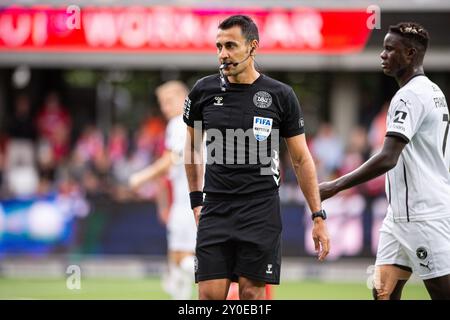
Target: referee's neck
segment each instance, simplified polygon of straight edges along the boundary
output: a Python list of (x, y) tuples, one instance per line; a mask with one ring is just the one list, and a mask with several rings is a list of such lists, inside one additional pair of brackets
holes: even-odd
[(234, 76), (229, 76), (227, 80), (231, 83), (244, 84), (251, 84), (259, 78), (260, 74), (260, 73), (253, 68), (252, 69), (246, 72), (239, 73), (238, 75)]

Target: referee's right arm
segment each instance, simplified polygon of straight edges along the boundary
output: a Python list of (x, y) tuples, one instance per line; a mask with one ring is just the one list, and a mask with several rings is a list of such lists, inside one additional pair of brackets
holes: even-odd
[[(190, 193), (198, 192), (202, 192), (203, 184), (204, 169), (203, 164), (203, 132), (188, 125), (187, 130), (186, 140), (184, 156), (185, 163), (185, 167), (189, 188)], [(198, 205), (194, 204), (192, 208), (193, 210), (197, 225), (202, 205), (199, 203)], [(192, 204), (192, 198), (191, 201)]]

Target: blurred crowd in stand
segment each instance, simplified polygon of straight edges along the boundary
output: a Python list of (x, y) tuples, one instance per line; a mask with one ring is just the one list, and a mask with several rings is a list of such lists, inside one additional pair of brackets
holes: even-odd
[[(120, 124), (115, 124), (106, 134), (93, 123), (85, 124), (77, 138), (71, 140), (73, 127), (71, 114), (61, 102), (57, 92), (51, 92), (46, 96), (44, 104), (33, 114), (29, 97), (22, 94), (15, 97), (12, 117), (6, 117), (4, 131), (0, 133), (0, 194), (2, 199), (43, 195), (52, 192), (78, 192), (88, 195), (109, 197), (115, 200), (128, 200), (131, 195), (126, 185), (130, 173), (146, 166), (162, 153), (164, 145), (164, 135), (165, 123), (160, 117), (147, 118), (136, 131), (132, 132)], [(150, 199), (157, 191), (157, 185), (144, 191)]]

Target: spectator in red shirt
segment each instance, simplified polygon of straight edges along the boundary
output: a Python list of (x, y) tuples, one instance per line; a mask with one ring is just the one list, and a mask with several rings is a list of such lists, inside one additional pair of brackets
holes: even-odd
[(54, 160), (57, 164), (69, 154), (69, 143), (72, 121), (67, 109), (60, 103), (59, 95), (55, 92), (50, 92), (47, 96), (43, 105), (37, 115), (37, 126), (39, 137), (47, 141), (51, 145), (53, 153)]

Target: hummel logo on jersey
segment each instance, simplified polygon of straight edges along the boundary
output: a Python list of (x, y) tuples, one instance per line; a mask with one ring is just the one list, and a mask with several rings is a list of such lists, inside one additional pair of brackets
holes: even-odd
[(186, 97), (184, 104), (184, 116), (188, 119), (189, 119), (191, 103), (191, 99), (190, 101), (189, 97)]
[(404, 124), (405, 118), (406, 120), (407, 112), (401, 111), (396, 111), (395, 113), (394, 120), (393, 122), (395, 123)]
[(267, 267), (266, 274), (272, 274), (273, 273), (272, 269), (273, 265), (272, 264), (268, 264)]
[(219, 96), (214, 98), (215, 100), (214, 105), (217, 106), (223, 106), (223, 97)]
[(271, 163), (271, 170), (273, 174), (272, 176), (277, 186), (279, 186), (280, 179), (280, 175), (279, 164), (280, 163), (278, 153), (274, 148), (273, 153), (275, 155), (273, 155)]

